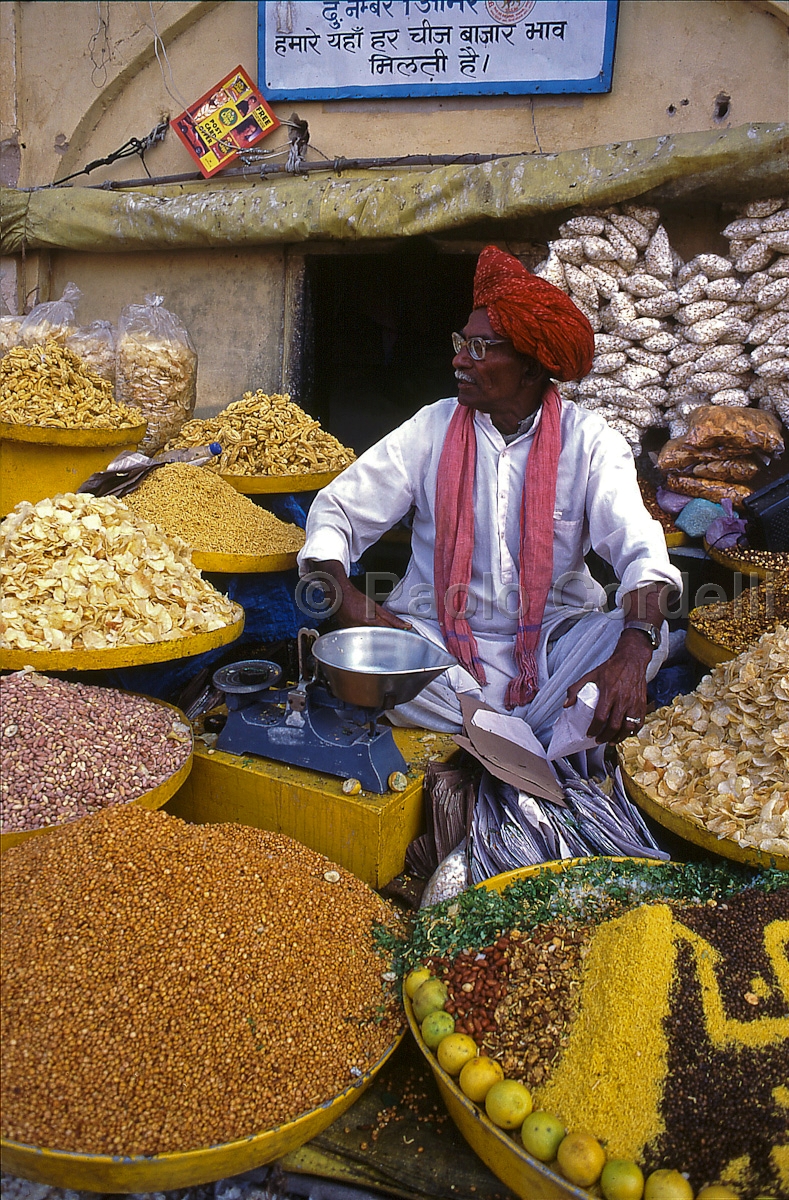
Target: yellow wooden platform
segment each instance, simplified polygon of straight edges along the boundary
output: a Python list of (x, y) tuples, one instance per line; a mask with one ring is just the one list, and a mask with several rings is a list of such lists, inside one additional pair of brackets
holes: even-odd
[(320, 852), (375, 888), (382, 887), (403, 870), (406, 848), (423, 829), (423, 770), (430, 759), (444, 761), (458, 749), (452, 737), (416, 729), (394, 729), (394, 738), (408, 765), (408, 787), (400, 793), (344, 795), (340, 778), (250, 755), (239, 756), (208, 748), (197, 739), (192, 772), (178, 793), (168, 803), (165, 811), (194, 823), (236, 822), (284, 834)]

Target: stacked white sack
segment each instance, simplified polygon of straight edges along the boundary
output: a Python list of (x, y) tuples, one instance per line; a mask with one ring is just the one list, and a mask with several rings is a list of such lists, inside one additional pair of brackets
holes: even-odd
[(742, 283), (740, 296), (752, 309), (748, 338), (752, 376), (748, 389), (748, 400), (763, 409), (774, 413), (785, 423), (789, 422), (789, 199), (782, 197), (751, 202), (722, 232), (730, 243), (730, 257)]
[(630, 203), (574, 217), (559, 227), (561, 237), (549, 244), (549, 257), (535, 272), (565, 291), (588, 317), (595, 333), (595, 356), (591, 372), (583, 381), (559, 384), (561, 396), (600, 412), (626, 438), (637, 456), (640, 452), (643, 430), (665, 424), (663, 409), (667, 396), (664, 379), (672, 366), (667, 356), (680, 343), (669, 322), (678, 305), (674, 277), (683, 262), (672, 250), (658, 210)]

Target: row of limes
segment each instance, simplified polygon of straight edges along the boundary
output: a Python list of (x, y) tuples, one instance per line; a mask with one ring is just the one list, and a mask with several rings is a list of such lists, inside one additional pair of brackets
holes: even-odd
[[(457, 1077), (460, 1088), (471, 1101), (483, 1106), (488, 1117), (498, 1127), (512, 1133), (520, 1130), (520, 1138), (527, 1153), (544, 1163), (556, 1163), (563, 1176), (572, 1184), (587, 1188), (599, 1183), (604, 1200), (681, 1200), (694, 1200), (693, 1190), (685, 1177), (677, 1171), (664, 1169), (655, 1170), (646, 1179), (637, 1163), (622, 1159), (606, 1159), (605, 1151), (596, 1138), (585, 1132), (568, 1132), (560, 1120), (550, 1112), (534, 1111), (530, 1092), (520, 1081), (505, 1078), (501, 1065), (494, 1059), (479, 1052), (475, 1040), (468, 1035), (454, 1032), (455, 1020), (444, 1008), (448, 998), (447, 986), (426, 968), (418, 967), (409, 972), (404, 985), (425, 1043), (436, 1055), (439, 1064), (449, 1075)], [(725, 1186), (714, 1184), (701, 1189), (695, 1200), (737, 1200), (735, 1193)]]

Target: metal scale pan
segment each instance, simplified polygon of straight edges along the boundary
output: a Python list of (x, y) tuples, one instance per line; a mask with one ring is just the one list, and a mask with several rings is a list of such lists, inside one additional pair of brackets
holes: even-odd
[(407, 771), (407, 764), (394, 741), (391, 726), (377, 723), (385, 711), (414, 698), (429, 682), (457, 662), (446, 651), (413, 632), (382, 627), (365, 627), (342, 630), (319, 637), (316, 631), (304, 629), (299, 632), (299, 683), (292, 688), (277, 689), (276, 665), (253, 659), (220, 669), (214, 676), (214, 685), (225, 694), (229, 719), (218, 737), (217, 749), (236, 754), (251, 754), (345, 778), (357, 778), (364, 790), (384, 794), (393, 773)]

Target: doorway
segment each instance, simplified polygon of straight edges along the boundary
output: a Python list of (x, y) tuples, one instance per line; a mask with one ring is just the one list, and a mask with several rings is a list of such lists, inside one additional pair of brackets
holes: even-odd
[(426, 239), (407, 239), (388, 252), (369, 254), (329, 254), (306, 257), (306, 283), (311, 331), (312, 354), (305, 375), (309, 381), (308, 406), (323, 426), (359, 454), (415, 413), (418, 409), (439, 399), (457, 394), (452, 365), (451, 332), (464, 326), (470, 311), (476, 254), (442, 254)]

